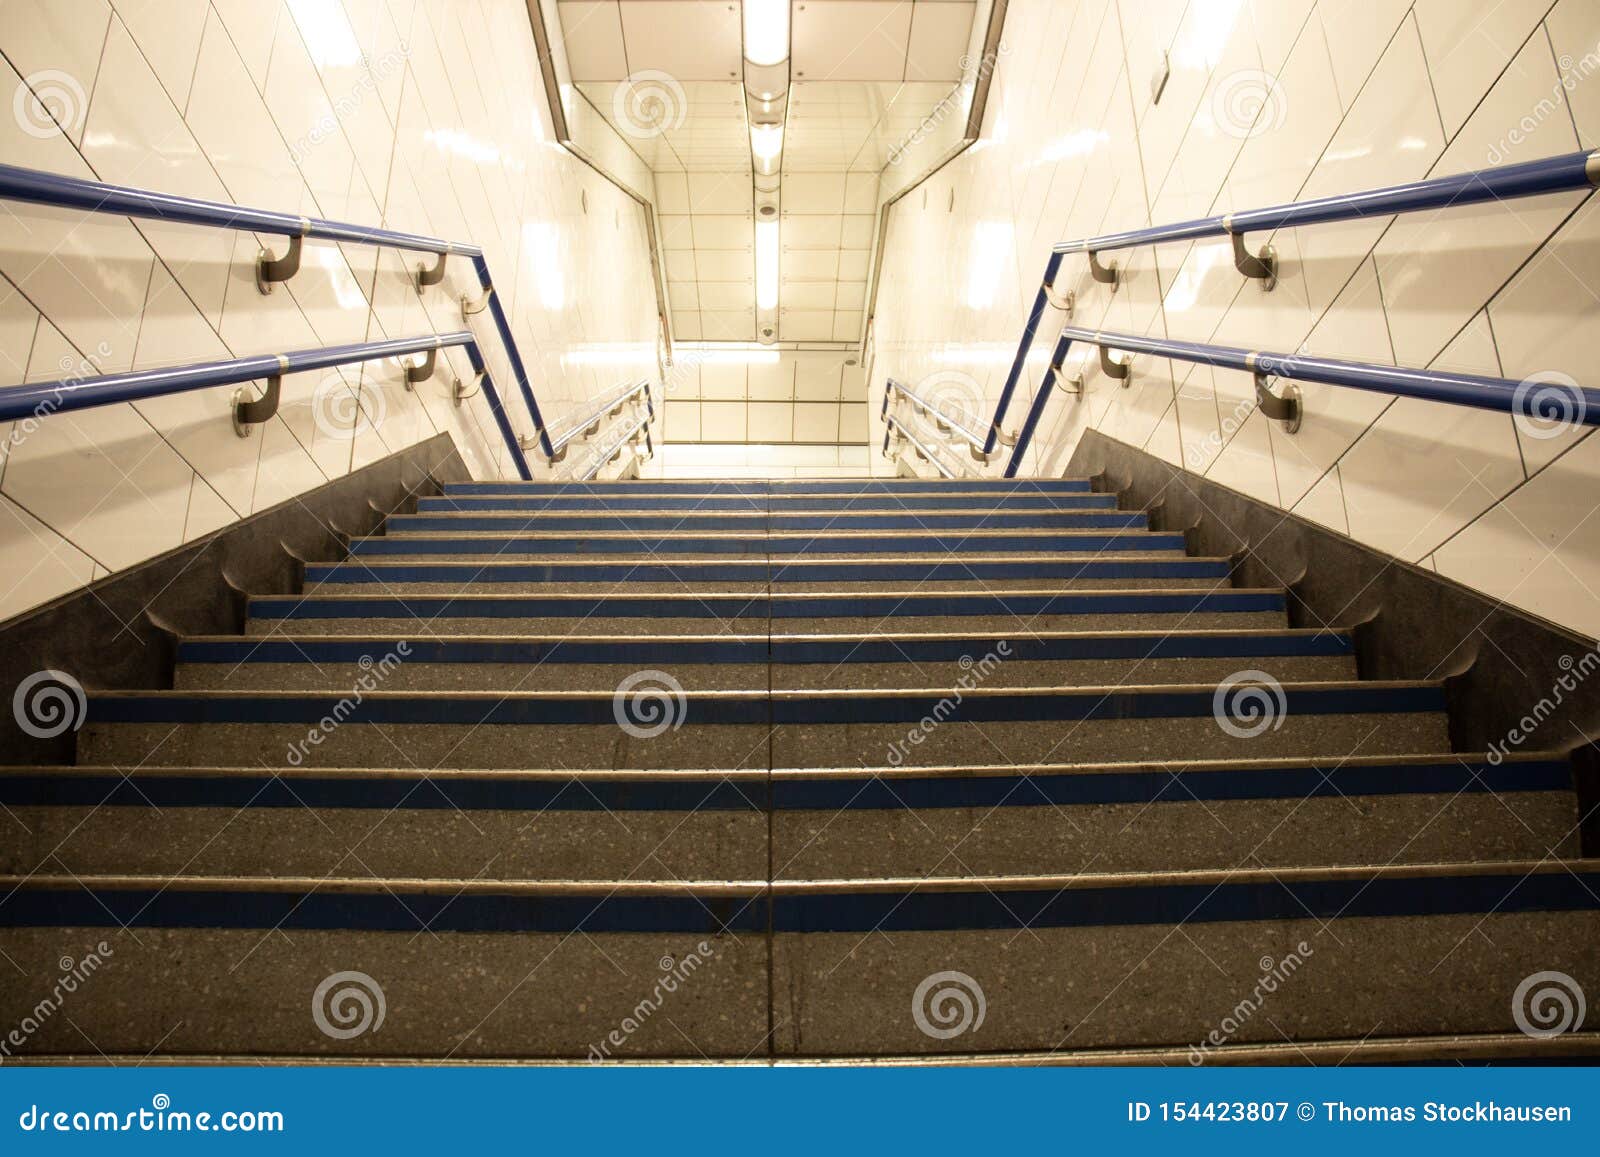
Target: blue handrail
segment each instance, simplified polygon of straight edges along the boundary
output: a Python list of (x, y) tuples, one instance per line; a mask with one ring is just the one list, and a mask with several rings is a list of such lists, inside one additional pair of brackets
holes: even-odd
[(479, 375), (484, 396), (522, 480), (531, 480), (532, 475), (473, 333), (466, 330), (449, 333), (222, 360), (165, 369), (151, 369), (82, 378), (71, 378), (0, 389), (0, 421), (43, 417), (51, 414), (275, 377), (285, 374), (437, 351), (447, 347), (464, 347), (475, 373)]
[(1109, 332), (1071, 326), (1063, 328), (1043, 383), (1035, 395), (1004, 474), (1015, 478), (1047, 403), (1070, 345), (1077, 341), (1101, 347), (1254, 373), (1258, 397), (1273, 419), (1298, 422), (1298, 399), (1276, 397), (1267, 391), (1264, 379), (1269, 376), (1299, 381), (1322, 383), (1523, 415), (1540, 420), (1559, 420), (1579, 424), (1600, 425), (1600, 389), (1536, 380), (1519, 381), (1489, 376), (1357, 362)]
[[(506, 315), (494, 288), (484, 253), (479, 246), (381, 228), (308, 217), (150, 191), (0, 164), (0, 200), (11, 200), (95, 212), (228, 229), (240, 229), (289, 237), (293, 247), (303, 238), (376, 245), (445, 256), (458, 255), (470, 259), (521, 394), (533, 422), (543, 453), (552, 460), (557, 457)], [(292, 249), (296, 265), (299, 250)]]
[[(1519, 164), (1479, 170), (1295, 203), (1288, 203), (1060, 243), (1053, 247), (982, 447), (985, 454), (993, 451), (1047, 305), (1058, 302), (1052, 290), (1065, 254), (1088, 253), (1096, 280), (1115, 282), (1117, 271), (1100, 266), (1095, 255), (1102, 251), (1223, 235), (1234, 238), (1236, 264), (1247, 277), (1274, 277), (1275, 263), (1270, 251), (1258, 257), (1245, 252), (1242, 237), (1247, 232), (1376, 217), (1595, 187), (1600, 184), (1600, 151), (1580, 151)], [(1054, 383), (1048, 376), (1040, 389), (1048, 391)]]

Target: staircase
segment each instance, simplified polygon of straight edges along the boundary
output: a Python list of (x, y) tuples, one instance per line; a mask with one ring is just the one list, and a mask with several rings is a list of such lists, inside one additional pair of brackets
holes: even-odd
[(1528, 978), (1555, 971), (1600, 994), (1600, 864), (1580, 858), (1571, 770), (1560, 753), (1516, 752), (1497, 764), (1452, 753), (1442, 684), (1362, 680), (1352, 635), (1336, 626), (1292, 624), (1285, 590), (1234, 587), (1228, 558), (1203, 558), (1084, 480), (476, 483), (448, 485), (334, 561), (306, 566), (302, 594), (251, 597), (242, 634), (179, 640), (171, 690), (91, 693), (75, 766), (0, 770), (0, 801), (28, 834), (0, 845), (0, 949), (26, 979), (0, 988), (0, 1019), (17, 1024), (64, 971), (97, 967), (11, 1054), (55, 1057), (638, 1058), (769, 1060), (930, 1055), (1044, 1060), (1523, 1056), (1594, 1048), (1592, 1033), (1539, 1041), (1519, 1030)]

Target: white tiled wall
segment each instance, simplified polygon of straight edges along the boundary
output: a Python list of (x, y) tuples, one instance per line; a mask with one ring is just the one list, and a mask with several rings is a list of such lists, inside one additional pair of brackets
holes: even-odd
[[(552, 423), (619, 381), (656, 376), (655, 305), (642, 215), (636, 203), (553, 142), (524, 0), (0, 0), (0, 161), (69, 175), (478, 243), (484, 248), (541, 406)], [(285, 378), (280, 414), (244, 440), (231, 432), (228, 388), (48, 417), (0, 431), (0, 620), (308, 490), (444, 430), (478, 477), (515, 476), (502, 440), (481, 397), (454, 408), (444, 372), (408, 393), (393, 363)], [(268, 297), (255, 289), (252, 263), (261, 244), (282, 251), (283, 239), (0, 203), (0, 385), (464, 329), (459, 297), (477, 286), (468, 263), (452, 260), (443, 283), (418, 297), (409, 280), (419, 257), (365, 247), (308, 243), (301, 273)], [(487, 312), (471, 318), (518, 431), (532, 430)], [(450, 370), (470, 379), (466, 356), (450, 350)]]
[[(895, 206), (877, 310), (873, 398), (887, 373), (992, 412), (1052, 242), (1600, 147), (1600, 3), (1575, 0), (1012, 0), (982, 142)], [(1089, 427), (1589, 635), (1600, 635), (1600, 444), (1585, 427), (1544, 436), (1504, 415), (1307, 384), (1304, 427), (1292, 437), (1256, 412), (1248, 375), (1139, 356), (1128, 389), (1104, 377), (1091, 350), (1074, 350), (1070, 364), (1085, 371), (1085, 396), (1052, 399), (1027, 469), (1047, 474), (1063, 470), (1082, 431)], [(1115, 295), (1093, 282), (1081, 257), (1066, 260), (1057, 288), (1078, 292), (1077, 324), (1191, 340), (1521, 378), (1556, 373), (1595, 387), (1600, 315), (1600, 202), (1578, 192), (1515, 202), (1283, 232), (1270, 239), (1281, 257), (1280, 285), (1270, 294), (1235, 273), (1225, 240), (1118, 251), (1125, 278)], [(1062, 315), (1049, 311), (1026, 378), (1031, 391)], [(1172, 69), (1158, 104), (1151, 101), (1151, 77), (1164, 53)], [(1031, 398), (1021, 390), (1006, 424), (1014, 431)]]
[(707, 350), (692, 343), (679, 343), (675, 349), (677, 362), (666, 376), (666, 443), (703, 443), (808, 444), (863, 443), (867, 436), (865, 377), (854, 352), (802, 350)]

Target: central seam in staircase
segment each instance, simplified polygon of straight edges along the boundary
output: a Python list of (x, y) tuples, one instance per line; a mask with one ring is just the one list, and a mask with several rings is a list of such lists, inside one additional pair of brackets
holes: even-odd
[[(1528, 975), (1559, 966), (1594, 988), (1600, 866), (1579, 858), (1572, 776), (1563, 755), (1521, 751), (1496, 764), (1452, 752), (1442, 683), (1363, 680), (1347, 630), (1291, 627), (1286, 591), (1234, 587), (1229, 559), (1201, 557), (1085, 481), (894, 480), (449, 484), (336, 561), (307, 565), (302, 594), (251, 597), (243, 635), (180, 640), (172, 690), (92, 693), (74, 767), (0, 769), (0, 799), (31, 831), (1, 862), (0, 946), (30, 974), (103, 939), (114, 951), (72, 1008), (74, 1025), (101, 1055), (769, 1059), (1156, 1049), (1193, 1057), (1244, 1045), (1324, 1042), (1518, 1040), (1511, 994)], [(356, 1032), (305, 1011), (353, 976), (370, 998)], [(53, 1022), (28, 1047), (53, 1056), (88, 1051), (72, 1028)], [(1237, 1009), (1267, 975), (1276, 981), (1255, 1016)]]

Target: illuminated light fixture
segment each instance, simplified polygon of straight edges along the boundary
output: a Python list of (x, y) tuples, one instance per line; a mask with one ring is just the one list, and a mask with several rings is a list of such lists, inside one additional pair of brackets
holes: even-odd
[(756, 302), (758, 310), (772, 310), (777, 307), (779, 276), (779, 223), (775, 220), (757, 221), (755, 228), (756, 284)]
[(744, 58), (754, 64), (760, 66), (776, 65), (787, 59), (789, 54), (789, 18), (790, 0), (743, 0), (744, 40)]
[(775, 124), (756, 124), (751, 126), (751, 139), (752, 151), (757, 160), (769, 167), (781, 153), (783, 148), (784, 126), (780, 123)]

